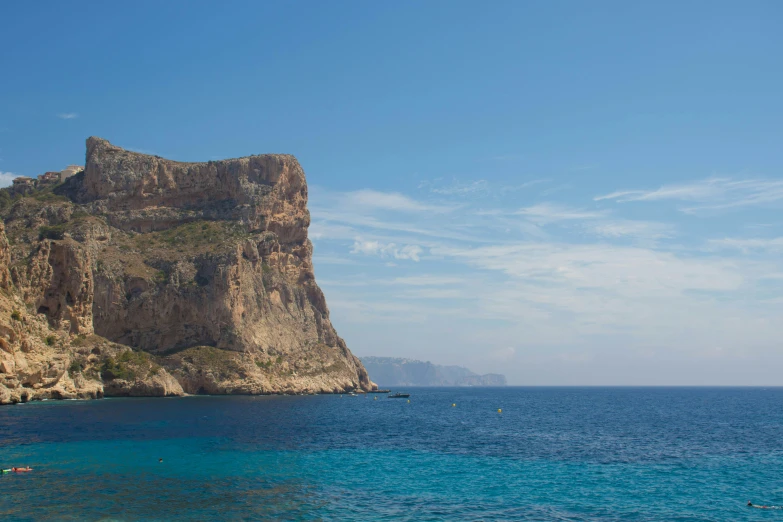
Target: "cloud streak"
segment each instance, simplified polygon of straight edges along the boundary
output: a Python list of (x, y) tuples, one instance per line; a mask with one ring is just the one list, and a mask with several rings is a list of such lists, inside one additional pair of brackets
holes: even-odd
[(570, 208), (565, 206), (549, 203), (541, 203), (528, 207), (519, 209), (515, 214), (522, 215), (539, 224), (545, 224), (563, 221), (580, 220), (589, 220), (602, 218), (607, 216), (608, 211), (595, 211)]
[(61, 113), (57, 114), (57, 117), (61, 119), (66, 120), (77, 119), (79, 116), (79, 114), (74, 112), (69, 112), (65, 113)]
[(393, 243), (384, 244), (378, 241), (365, 241), (357, 239), (354, 243), (351, 253), (377, 256), (384, 257), (391, 257), (402, 260), (420, 261), (420, 256), (423, 250), (419, 245), (410, 245), (398, 246)]
[(746, 254), (755, 251), (765, 251), (776, 252), (783, 251), (783, 237), (767, 238), (734, 238), (714, 239), (707, 242), (712, 246), (718, 249), (727, 249), (738, 250)]
[(342, 199), (345, 204), (358, 206), (367, 209), (373, 209), (403, 212), (432, 212), (441, 213), (450, 212), (454, 207), (432, 204), (422, 203), (402, 194), (395, 192), (383, 192), (366, 189), (345, 193)]
[(594, 201), (612, 200), (619, 203), (632, 202), (647, 202), (667, 200), (681, 201), (695, 203), (695, 205), (679, 209), (687, 213), (697, 213), (703, 211), (727, 209), (776, 203), (783, 201), (783, 180), (777, 179), (749, 179), (737, 180), (730, 178), (709, 178), (689, 183), (673, 185), (665, 185), (653, 190), (624, 190), (594, 197)]

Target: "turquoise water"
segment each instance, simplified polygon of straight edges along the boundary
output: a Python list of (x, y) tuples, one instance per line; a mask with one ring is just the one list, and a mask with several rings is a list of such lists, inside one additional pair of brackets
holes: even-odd
[(117, 399), (36, 403), (0, 408), (0, 466), (31, 465), (33, 473), (0, 475), (0, 517), (11, 520), (695, 520), (783, 520), (783, 511), (747, 509), (745, 502), (783, 504), (783, 389), (505, 388), (409, 389), (412, 401), (342, 396), (272, 397), (193, 397), (170, 399)]

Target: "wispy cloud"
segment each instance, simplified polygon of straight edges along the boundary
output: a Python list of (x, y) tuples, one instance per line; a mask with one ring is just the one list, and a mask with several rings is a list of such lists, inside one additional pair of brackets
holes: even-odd
[(425, 203), (417, 201), (400, 193), (394, 192), (383, 192), (366, 189), (345, 193), (343, 196), (344, 203), (367, 208), (408, 212), (450, 212), (454, 207)]
[(462, 283), (465, 280), (455, 277), (446, 277), (434, 275), (428, 275), (423, 275), (403, 277), (398, 277), (392, 280), (390, 284), (398, 285), (421, 286), (433, 286), (454, 285)]
[(709, 178), (691, 183), (672, 185), (665, 185), (653, 190), (623, 190), (595, 197), (594, 201), (609, 200), (620, 202), (672, 200), (693, 202), (698, 204), (693, 206), (681, 208), (684, 213), (696, 213), (700, 211), (725, 209), (757, 205), (763, 205), (783, 201), (783, 179), (752, 179), (736, 180), (729, 178)]
[(733, 238), (713, 239), (708, 242), (709, 245), (718, 249), (729, 249), (738, 250), (747, 253), (754, 251), (772, 251), (776, 252), (783, 251), (783, 237), (778, 237), (774, 238)]
[(500, 192), (503, 193), (515, 192), (521, 190), (523, 190), (535, 185), (551, 181), (548, 179), (536, 179), (516, 185), (509, 185), (501, 187)]
[(488, 184), (486, 180), (478, 180), (471, 182), (462, 182), (454, 181), (451, 185), (443, 187), (437, 187), (431, 188), (431, 192), (443, 195), (470, 195), (480, 193), (488, 192)]
[(424, 181), (418, 184), (418, 189), (426, 189), (431, 193), (447, 197), (473, 198), (480, 197), (501, 197), (511, 193), (523, 190), (535, 185), (547, 182), (547, 179), (536, 179), (514, 185), (494, 185), (486, 180), (482, 179), (470, 181), (464, 181), (455, 179), (448, 183), (444, 183), (442, 177), (437, 179)]
[(382, 257), (386, 257), (390, 256), (396, 259), (407, 260), (411, 260), (416, 262), (420, 261), (420, 254), (424, 251), (419, 245), (409, 245), (399, 246), (393, 243), (384, 244), (378, 241), (365, 241), (358, 239), (354, 243), (351, 253), (356, 254), (374, 255)]
[(568, 220), (589, 220), (602, 218), (607, 216), (608, 211), (596, 211), (577, 209), (551, 203), (542, 203), (520, 209), (514, 214), (522, 215), (539, 224), (545, 224)]
[(66, 120), (75, 119), (79, 117), (79, 114), (74, 112), (69, 112), (67, 113), (61, 113), (57, 114), (58, 118)]
[(660, 239), (673, 237), (675, 234), (675, 228), (671, 225), (664, 223), (648, 221), (640, 221), (620, 219), (601, 221), (591, 223), (586, 227), (594, 234), (602, 237), (613, 238), (629, 237), (643, 239)]

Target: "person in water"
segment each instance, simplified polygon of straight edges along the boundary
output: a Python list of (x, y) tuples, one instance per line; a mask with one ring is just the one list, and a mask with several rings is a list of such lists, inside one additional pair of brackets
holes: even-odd
[(11, 467), (12, 471), (17, 472), (23, 472), (32, 471), (32, 468), (28, 467), (24, 468)]
[(757, 505), (752, 503), (751, 501), (748, 501), (747, 506), (750, 507), (760, 509), (778, 509), (781, 507), (777, 506)]

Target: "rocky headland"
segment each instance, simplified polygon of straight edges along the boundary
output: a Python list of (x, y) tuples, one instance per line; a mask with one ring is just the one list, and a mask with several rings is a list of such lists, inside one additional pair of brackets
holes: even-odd
[(34, 181), (26, 178), (0, 194), (0, 405), (39, 399), (98, 398), (105, 396), (162, 396), (205, 393), (220, 394), (337, 393), (352, 390), (373, 390), (374, 386), (361, 362), (353, 356), (330, 322), (325, 297), (314, 279), (305, 174), (294, 156), (270, 154), (199, 163), (183, 163), (125, 150), (94, 136), (88, 139), (84, 171)]
[(367, 356), (360, 359), (372, 376), (382, 386), (503, 386), (507, 385), (506, 376), (499, 374), (488, 374), (480, 375), (460, 366), (437, 365), (430, 362), (401, 358)]

